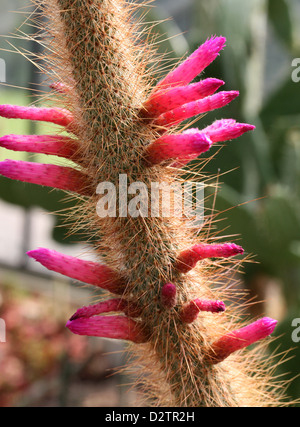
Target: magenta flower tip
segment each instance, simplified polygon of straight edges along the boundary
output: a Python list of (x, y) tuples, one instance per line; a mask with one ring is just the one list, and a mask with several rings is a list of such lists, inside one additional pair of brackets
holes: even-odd
[(226, 82), (220, 79), (213, 78), (209, 78), (206, 80), (209, 80), (211, 84), (216, 86), (217, 88), (221, 88), (220, 87), (225, 85)]
[(216, 306), (216, 312), (222, 312), (226, 311), (226, 307), (224, 302), (222, 301), (216, 301), (215, 308)]
[[(245, 252), (243, 247), (238, 245), (237, 245), (233, 243), (231, 244), (232, 245), (228, 244), (228, 250), (229, 256), (236, 255), (241, 255)], [(230, 247), (231, 245), (231, 249)]]
[(228, 98), (232, 100), (239, 96), (240, 94), (240, 92), (238, 91), (229, 91), (227, 94)]
[(28, 250), (26, 254), (30, 257), (36, 260), (37, 252), (38, 254), (39, 250), (30, 250), (29, 252)]
[(196, 151), (200, 151), (200, 149), (203, 149), (203, 151), (208, 151), (210, 147), (211, 147), (213, 143), (209, 137), (208, 135), (199, 133), (196, 137), (195, 142), (194, 141)]
[(36, 248), (38, 249), (31, 250), (27, 252), (28, 255), (32, 257), (34, 257), (38, 255), (47, 254), (49, 251), (49, 249), (43, 248)]
[(242, 128), (244, 132), (251, 131), (255, 130), (256, 128), (256, 126), (248, 124), (243, 124)]
[(268, 317), (264, 317), (264, 318), (257, 322), (260, 322), (262, 328), (265, 328), (266, 332), (269, 335), (271, 335), (274, 331), (278, 323), (278, 321)]
[(6, 148), (9, 143), (10, 137), (10, 135), (5, 135), (7, 136), (0, 137), (0, 146)]
[(10, 162), (7, 158), (6, 160), (0, 162), (0, 174), (4, 176), (5, 176), (8, 171), (10, 170)]
[(72, 321), (73, 319), (72, 320), (73, 315), (67, 322), (65, 326), (69, 329), (71, 330)]
[(191, 56), (204, 54), (204, 53), (208, 56), (218, 55), (221, 50), (223, 50), (226, 44), (226, 38), (222, 36), (213, 36), (209, 38), (201, 45), (198, 48)]
[(225, 38), (227, 37), (221, 36), (217, 37), (219, 38), (221, 45), (222, 43), (222, 48), (224, 48), (226, 44), (227, 39)]
[(223, 80), (211, 77), (208, 78), (204, 80), (202, 80), (202, 83), (206, 82), (207, 85), (215, 85), (219, 87), (223, 86), (224, 84), (225, 86), (225, 81)]

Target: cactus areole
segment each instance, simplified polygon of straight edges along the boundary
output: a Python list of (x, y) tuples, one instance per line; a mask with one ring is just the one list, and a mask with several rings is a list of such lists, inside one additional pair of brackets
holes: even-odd
[[(42, 0), (33, 2), (47, 18), (47, 36), (45, 40), (43, 57), (49, 65), (52, 82), (49, 97), (51, 103), (40, 107), (30, 106), (0, 105), (0, 115), (9, 119), (41, 120), (60, 126), (56, 135), (10, 135), (1, 137), (0, 144), (7, 149), (55, 155), (73, 161), (67, 166), (7, 160), (0, 163), (0, 173), (9, 178), (64, 190), (74, 197), (76, 208), (69, 215), (93, 243), (93, 250), (100, 262), (85, 261), (43, 248), (34, 249), (27, 254), (49, 269), (104, 290), (111, 295), (92, 306), (80, 308), (67, 322), (68, 329), (76, 334), (126, 340), (140, 370), (139, 381), (144, 381), (145, 397), (160, 406), (269, 406), (278, 404), (277, 385), (271, 387), (270, 369), (255, 344), (250, 350), (245, 347), (269, 336), (275, 328), (276, 321), (268, 318), (248, 322), (242, 321), (241, 304), (236, 309), (232, 300), (232, 288), (228, 294), (228, 266), (238, 266), (243, 249), (235, 243), (216, 240), (216, 236), (209, 236), (205, 220), (203, 227), (192, 226), (189, 215), (150, 213), (149, 200), (145, 198), (153, 183), (184, 184), (182, 167), (217, 143), (240, 137), (246, 132), (254, 130), (254, 126), (229, 119), (218, 120), (203, 129), (183, 127), (182, 122), (227, 105), (238, 96), (237, 90), (217, 91), (225, 83), (212, 77), (193, 82), (225, 47), (226, 38), (214, 36), (209, 38), (194, 52), (155, 84), (154, 67), (156, 56), (152, 46), (147, 46), (140, 22), (135, 22), (138, 5), (121, 0)], [(113, 196), (98, 188), (103, 183), (116, 194), (126, 193), (128, 210), (132, 208), (135, 214), (130, 216), (122, 204), (111, 205)], [(101, 195), (108, 212), (112, 205), (113, 215), (100, 215), (96, 208)], [(120, 176), (126, 176), (126, 188), (121, 188)], [(68, 135), (60, 135), (63, 129)]]

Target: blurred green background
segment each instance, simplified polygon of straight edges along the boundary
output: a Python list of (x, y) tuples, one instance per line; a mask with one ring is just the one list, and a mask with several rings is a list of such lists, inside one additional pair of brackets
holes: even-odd
[[(299, 198), (300, 178), (300, 72), (294, 59), (300, 57), (300, 0), (155, 0), (147, 17), (149, 21), (174, 18), (161, 23), (156, 29), (161, 35), (160, 52), (171, 52), (170, 58), (179, 58), (191, 52), (213, 34), (226, 36), (227, 46), (220, 56), (205, 72), (204, 76), (220, 78), (226, 81), (225, 90), (240, 90), (240, 97), (226, 108), (208, 114), (194, 125), (202, 128), (219, 118), (231, 118), (256, 125), (255, 131), (225, 145), (204, 170), (210, 174), (220, 174), (221, 185), (217, 197), (215, 210), (222, 213), (222, 222), (218, 226), (228, 234), (240, 236), (238, 241), (253, 258), (254, 262), (245, 264), (242, 278), (251, 295), (264, 302), (251, 307), (252, 313), (256, 316), (265, 314), (280, 320), (274, 336), (284, 335), (272, 345), (274, 349), (280, 344), (279, 352), (293, 348), (293, 358), (278, 368), (278, 374), (289, 372), (284, 378), (293, 378), (300, 373), (300, 342), (292, 341), (292, 334), (295, 329), (294, 319), (300, 318), (300, 202)], [(6, 62), (6, 83), (0, 87), (1, 103), (27, 104), (31, 101), (30, 92), (16, 89), (17, 86), (39, 90), (42, 78), (25, 58), (13, 52), (12, 43), (20, 49), (38, 49), (35, 45), (2, 37), (0, 57)], [(0, 177), (0, 198), (7, 203), (21, 206), (27, 216), (24, 227), (23, 250), (27, 248), (31, 224), (30, 213), (35, 206), (47, 211), (61, 209), (62, 194), (32, 185), (24, 185)], [(7, 36), (20, 26), (24, 19), (24, 15), (9, 13), (13, 10), (28, 12), (27, 0), (3, 0), (0, 21), (0, 34)], [(0, 135), (11, 133), (47, 132), (44, 126), (31, 129), (28, 123), (14, 123), (0, 119)], [(72, 245), (76, 239), (67, 237), (64, 228), (58, 227), (52, 229), (52, 239), (60, 245)], [(291, 399), (300, 397), (300, 378), (291, 383), (288, 391)], [(25, 155), (1, 149), (0, 159), (9, 158), (25, 159)], [(15, 268), (30, 270), (25, 258), (18, 261)], [(50, 161), (41, 156), (28, 156), (39, 161)], [(221, 147), (214, 147), (209, 154), (213, 154)], [(29, 28), (21, 26), (20, 31), (26, 32)], [(54, 222), (60, 225), (60, 219), (56, 218)]]

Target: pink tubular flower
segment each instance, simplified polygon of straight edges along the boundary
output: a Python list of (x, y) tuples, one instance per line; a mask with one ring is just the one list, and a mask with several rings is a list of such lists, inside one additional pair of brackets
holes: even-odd
[(128, 310), (130, 303), (121, 299), (112, 299), (90, 306), (81, 308), (71, 317), (66, 326), (75, 334), (100, 337), (128, 340), (137, 343), (141, 343), (147, 341), (146, 337), (138, 323), (125, 316), (97, 316), (97, 315), (110, 312)]
[(0, 174), (8, 178), (30, 183), (47, 186), (84, 195), (88, 195), (89, 193), (86, 187), (89, 179), (81, 172), (69, 167), (64, 167), (48, 164), (42, 164), (22, 161), (6, 160), (1, 162), (0, 163)]
[(73, 139), (65, 136), (45, 135), (7, 135), (0, 138), (0, 146), (14, 151), (23, 151), (35, 153), (41, 153), (51, 155), (55, 155), (60, 157), (64, 157), (69, 159), (73, 158), (75, 154), (79, 147), (79, 144)]
[(225, 83), (224, 81), (212, 78), (207, 79), (190, 85), (165, 89), (154, 93), (149, 98), (144, 105), (143, 114), (146, 117), (152, 118), (157, 117), (161, 114), (193, 101), (204, 98), (212, 94)]
[(191, 301), (183, 306), (180, 314), (181, 320), (185, 323), (192, 323), (197, 317), (200, 311), (212, 312), (213, 313), (224, 312), (226, 308), (224, 303), (221, 301), (220, 301), (196, 299)]
[(50, 122), (62, 126), (66, 127), (70, 125), (73, 121), (73, 115), (68, 110), (59, 108), (46, 108), (28, 107), (12, 105), (0, 105), (0, 116), (7, 118), (21, 119), (25, 119), (41, 121)]
[(127, 316), (132, 317), (137, 317), (140, 315), (140, 311), (138, 307), (133, 303), (125, 300), (121, 298), (114, 298), (92, 305), (80, 308), (76, 312), (70, 319), (70, 322), (78, 318), (88, 318), (97, 315), (110, 312), (116, 312), (120, 311), (124, 312)]
[(123, 300), (120, 298), (115, 298), (113, 299), (107, 300), (96, 304), (83, 307), (79, 308), (72, 316), (69, 320), (72, 321), (79, 318), (89, 318), (93, 316), (105, 313), (112, 312), (122, 311), (122, 306)]
[(230, 140), (238, 137), (249, 131), (255, 130), (255, 126), (248, 124), (242, 123), (238, 123), (234, 120), (230, 119), (222, 119), (224, 120), (219, 120), (215, 122), (211, 125), (202, 130), (207, 133), (213, 142), (217, 142)]
[(176, 299), (177, 293), (176, 286), (172, 283), (167, 283), (162, 287), (161, 294), (161, 300), (164, 307), (168, 309), (173, 308), (176, 304)]
[(265, 317), (247, 326), (229, 333), (225, 335), (212, 344), (210, 351), (207, 357), (211, 364), (215, 364), (220, 362), (227, 358), (231, 354), (236, 351), (244, 348), (256, 342), (269, 336), (274, 330), (278, 321)]
[(124, 289), (124, 284), (122, 281), (113, 270), (106, 266), (98, 263), (83, 260), (62, 254), (53, 250), (42, 248), (41, 248), (27, 252), (28, 256), (39, 262), (48, 269), (59, 273), (76, 280), (93, 285), (117, 294), (121, 294)]
[(221, 50), (224, 48), (226, 40), (224, 37), (212, 37), (203, 44), (195, 51), (184, 61), (177, 67), (172, 71), (162, 80), (157, 85), (155, 90), (168, 87), (179, 86), (185, 85), (189, 83), (207, 67), (211, 63), (215, 60)]
[(195, 245), (188, 249), (181, 252), (178, 257), (175, 265), (178, 270), (182, 272), (187, 272), (194, 268), (198, 261), (207, 258), (226, 258), (240, 254), (242, 254), (244, 251), (242, 247), (232, 243), (225, 243), (223, 244), (199, 244)]
[(183, 105), (173, 110), (167, 112), (159, 116), (154, 122), (158, 126), (163, 126), (167, 127), (176, 125), (187, 119), (191, 118), (194, 116), (208, 112), (225, 106), (235, 99), (239, 95), (239, 91), (224, 91), (208, 97), (192, 102)]
[(90, 336), (106, 338), (127, 340), (136, 343), (142, 343), (148, 341), (138, 324), (133, 320), (125, 316), (116, 315), (118, 316), (99, 316), (87, 318), (78, 318), (74, 320), (69, 320), (66, 325), (70, 330), (72, 332), (76, 334)]
[(206, 134), (195, 130), (194, 132), (184, 133), (176, 135), (165, 135), (159, 138), (147, 147), (145, 156), (148, 162), (152, 164), (157, 164), (169, 159), (185, 157), (194, 154), (195, 157), (204, 152), (208, 151), (212, 144), (212, 142)]
[[(178, 162), (183, 165), (209, 149), (213, 143), (237, 138), (246, 132), (254, 129), (254, 126), (228, 119), (218, 120), (203, 130), (189, 129), (176, 134), (165, 134), (165, 130), (195, 116), (226, 106), (240, 94), (236, 91), (226, 91), (215, 93), (225, 82), (210, 77), (197, 83), (191, 83), (218, 55), (225, 45), (225, 37), (213, 37), (208, 40), (162, 80), (158, 84), (150, 96), (141, 107), (140, 112), (141, 123), (153, 128), (160, 136), (145, 149), (144, 158), (148, 167), (167, 161)], [(137, 343), (146, 342), (152, 332), (142, 326), (142, 308), (138, 299), (135, 303), (124, 298), (126, 285), (125, 280), (109, 267), (97, 263), (82, 260), (47, 249), (40, 248), (27, 254), (50, 270), (103, 289), (123, 297), (111, 299), (92, 305), (80, 308), (69, 320), (66, 326), (75, 334), (128, 340)], [(77, 193), (84, 196), (94, 196), (89, 175), (73, 168), (44, 164), (7, 160), (0, 163), (0, 174), (12, 179), (51, 187)], [(73, 138), (48, 135), (8, 135), (0, 138), (0, 146), (12, 150), (48, 154), (75, 160), (81, 144)], [(209, 363), (217, 363), (228, 357), (231, 353), (267, 336), (274, 330), (276, 322), (271, 319), (265, 318), (246, 327), (225, 335), (212, 345), (208, 359)], [(65, 127), (67, 131), (79, 135), (72, 112), (61, 108), (24, 107), (13, 105), (0, 105), (0, 117), (44, 121)], [(243, 248), (234, 244), (199, 244), (181, 252), (175, 263), (176, 272), (186, 273), (194, 267), (199, 260), (212, 257), (226, 258), (243, 253)], [(196, 319), (200, 311), (218, 313), (225, 310), (225, 305), (222, 301), (197, 299), (185, 303), (179, 311), (177, 319), (186, 324), (191, 323)], [(160, 308), (167, 310), (177, 307), (178, 289), (174, 283), (167, 283), (160, 289)], [(73, 89), (66, 85), (58, 82), (50, 86), (54, 91), (66, 95)], [(85, 171), (86, 163), (77, 156), (77, 161)], [(108, 313), (119, 313), (116, 315), (105, 315)]]

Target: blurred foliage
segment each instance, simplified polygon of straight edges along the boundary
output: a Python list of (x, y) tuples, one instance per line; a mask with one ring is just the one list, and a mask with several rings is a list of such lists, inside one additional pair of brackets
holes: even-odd
[(77, 337), (67, 332), (64, 319), (59, 317), (55, 310), (54, 302), (47, 297), (25, 291), (18, 290), (10, 285), (1, 283), (0, 300), (4, 302), (0, 306), (0, 316), (5, 319), (7, 342), (0, 344), (1, 348), (0, 359), (1, 367), (0, 390), (0, 407), (7, 407), (14, 406), (18, 400), (24, 398), (35, 382), (42, 381), (46, 384), (57, 377), (60, 388), (63, 388), (65, 359), (74, 370), (86, 359), (88, 344), (86, 337)]

